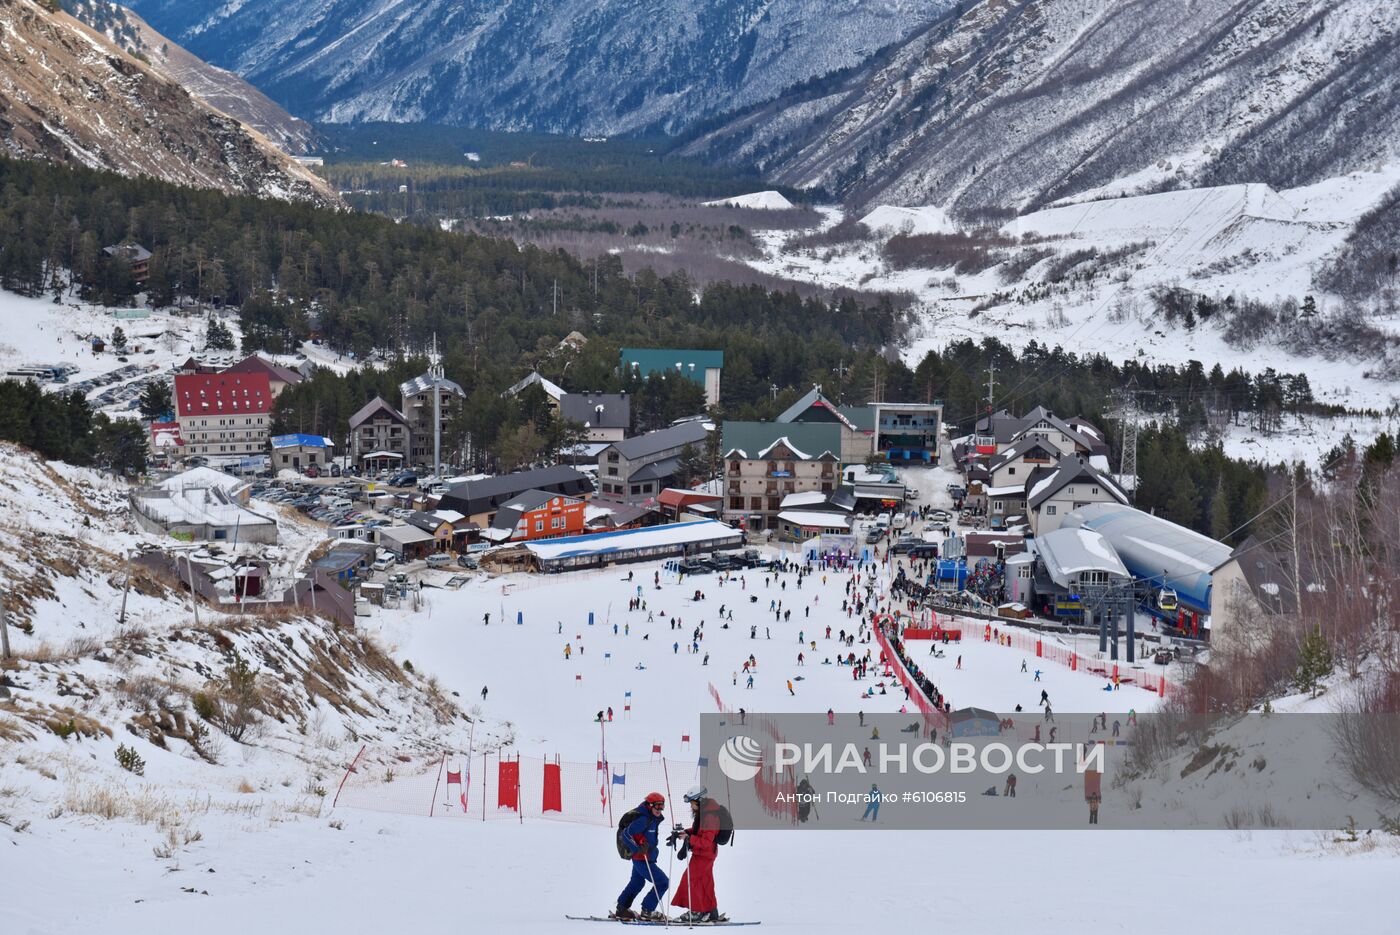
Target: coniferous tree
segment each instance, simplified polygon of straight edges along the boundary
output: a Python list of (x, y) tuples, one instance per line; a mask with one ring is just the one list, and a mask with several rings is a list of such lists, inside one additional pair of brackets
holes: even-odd
[(139, 410), (144, 418), (154, 420), (171, 411), (173, 407), (171, 387), (162, 380), (154, 380), (146, 384), (139, 399)]
[(1317, 697), (1322, 682), (1333, 670), (1334, 662), (1330, 647), (1319, 626), (1315, 625), (1310, 633), (1305, 637), (1300, 650), (1299, 661), (1294, 674), (1294, 679), (1299, 689), (1307, 693), (1312, 697)]

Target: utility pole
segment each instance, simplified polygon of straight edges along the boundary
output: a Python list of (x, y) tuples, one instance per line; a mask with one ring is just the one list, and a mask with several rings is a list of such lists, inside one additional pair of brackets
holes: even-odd
[(0, 596), (0, 659), (9, 659), (11, 656), (11, 649), (9, 641), (8, 628), (8, 622), (9, 616), (7, 607), (4, 602), (3, 596)]
[(1126, 482), (1124, 485), (1130, 502), (1135, 501), (1138, 474), (1137, 461), (1138, 420), (1137, 416), (1135, 378), (1123, 390), (1119, 391), (1122, 446), (1120, 458), (1120, 474)]
[(987, 402), (989, 416), (995, 412), (994, 395), (996, 366), (993, 360), (988, 367)]
[(189, 552), (187, 551), (183, 553), (186, 561), (191, 608), (193, 613), (194, 627), (199, 628), (198, 604), (196, 599), (192, 563)]
[(126, 574), (123, 589), (121, 608), (119, 615), (119, 627), (124, 627), (126, 616), (127, 599), (131, 578), (131, 565), (130, 556), (128, 555), (126, 563)]
[(434, 478), (440, 478), (441, 412), (440, 382), (443, 376), (443, 370), (441, 360), (437, 347), (436, 333), (433, 334), (430, 356), (430, 373), (432, 388), (433, 404), (434, 460)]

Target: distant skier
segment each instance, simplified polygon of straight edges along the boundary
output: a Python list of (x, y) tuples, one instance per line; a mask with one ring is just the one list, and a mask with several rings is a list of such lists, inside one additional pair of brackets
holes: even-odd
[(672, 905), (689, 910), (679, 917), (682, 922), (717, 922), (728, 921), (718, 912), (712, 866), (717, 855), (719, 841), (722, 837), (727, 840), (721, 806), (708, 793), (704, 785), (697, 785), (687, 791), (683, 798), (691, 806), (692, 822), (688, 829), (675, 832), (672, 841), (684, 837), (679, 856), (683, 859), (689, 851), (689, 862), (672, 898)]
[[(656, 909), (668, 887), (668, 879), (656, 863), (659, 853), (658, 829), (664, 818), (665, 797), (657, 791), (648, 794), (637, 811), (637, 816), (619, 831), (618, 843), (631, 857), (631, 878), (619, 897), (613, 917), (623, 921), (664, 919), (665, 915)], [(630, 908), (634, 900), (650, 884), (652, 888), (643, 898), (640, 914)]]
[(483, 686), (481, 693), (480, 692), (482, 701), (486, 700), (488, 694), (488, 690), (487, 686)]
[(798, 820), (805, 823), (809, 818), (815, 796), (815, 791), (808, 778), (804, 777), (796, 786), (796, 791), (801, 797), (798, 808)]
[(865, 811), (860, 819), (862, 822), (868, 819), (872, 822), (877, 821), (881, 795), (875, 783), (872, 783), (871, 789), (868, 795), (868, 803)]

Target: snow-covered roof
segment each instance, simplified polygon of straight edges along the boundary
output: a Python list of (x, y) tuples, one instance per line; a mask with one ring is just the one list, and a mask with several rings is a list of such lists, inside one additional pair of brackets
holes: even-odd
[(1071, 575), (1092, 571), (1104, 571), (1113, 576), (1127, 578), (1131, 575), (1113, 548), (1103, 536), (1091, 530), (1074, 527), (1063, 527), (1036, 538), (1038, 553), (1052, 579), (1061, 587), (1069, 587)]
[(1209, 611), (1212, 571), (1228, 560), (1232, 551), (1229, 546), (1187, 528), (1134, 508), (1114, 503), (1097, 503), (1081, 507), (1066, 515), (1063, 521), (1064, 526), (1081, 527), (1099, 532), (1108, 539), (1115, 551), (1134, 576), (1173, 588), (1182, 600), (1196, 610)]
[(507, 389), (503, 395), (516, 395), (530, 385), (537, 384), (542, 388), (548, 397), (558, 401), (565, 395), (564, 389), (553, 383), (536, 372), (531, 373)]
[(193, 488), (216, 488), (231, 493), (248, 485), (241, 479), (211, 468), (201, 466), (190, 469), (159, 482), (156, 486), (168, 491), (174, 491)]
[(780, 445), (784, 446), (790, 450), (794, 456), (801, 460), (809, 460), (809, 455), (797, 448), (786, 435), (777, 439), (758, 453), (759, 458), (767, 457), (769, 453)]
[(166, 526), (189, 525), (199, 526), (203, 525), (236, 528), (274, 525), (272, 520), (243, 508), (235, 501), (227, 488), (206, 483), (181, 487), (163, 487), (167, 496), (147, 496), (140, 499), (140, 509), (148, 516)]
[(1105, 493), (1122, 504), (1128, 503), (1128, 496), (1107, 476), (1102, 474), (1076, 456), (1067, 456), (1051, 471), (1031, 486), (1026, 497), (1028, 507), (1032, 510), (1037, 510), (1041, 503), (1069, 484), (1079, 482), (1101, 487)]
[(380, 527), (377, 532), (381, 540), (387, 539), (402, 545), (435, 540), (433, 534), (414, 526), (408, 525), (395, 525), (397, 526)]
[(310, 434), (289, 434), (271, 437), (271, 445), (274, 449), (296, 447), (316, 447), (329, 448), (334, 447), (334, 442), (328, 437)]
[(828, 495), (820, 491), (809, 491), (789, 494), (783, 498), (780, 505), (781, 509), (791, 509), (823, 503), (827, 501)]
[(989, 497), (993, 497), (1006, 496), (1025, 493), (1025, 489), (1023, 484), (1014, 484), (998, 487), (990, 487), (985, 489), (985, 494)]
[(454, 395), (462, 397), (466, 395), (460, 385), (444, 377), (437, 377), (435, 381), (431, 372), (403, 382), (400, 386), (401, 395), (405, 397), (413, 396), (428, 391), (435, 383), (441, 390), (445, 390)]
[(794, 510), (783, 510), (777, 515), (780, 520), (804, 527), (823, 528), (835, 528), (850, 529), (850, 519), (846, 514), (829, 512)]
[(742, 534), (726, 524), (711, 520), (673, 524), (529, 542), (523, 544), (541, 560), (549, 560), (669, 546), (692, 545), (723, 541), (742, 540)]

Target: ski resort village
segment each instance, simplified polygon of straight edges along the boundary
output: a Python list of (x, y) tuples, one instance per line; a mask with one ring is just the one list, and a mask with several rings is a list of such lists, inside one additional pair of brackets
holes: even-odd
[(476, 1), (0, 0), (0, 935), (458, 932), (581, 935), (635, 926), (833, 935), (924, 928), (961, 935), (1076, 935), (1081, 932), (1388, 935), (1400, 930), (1400, 23), (1377, 0), (1054, 0)]

